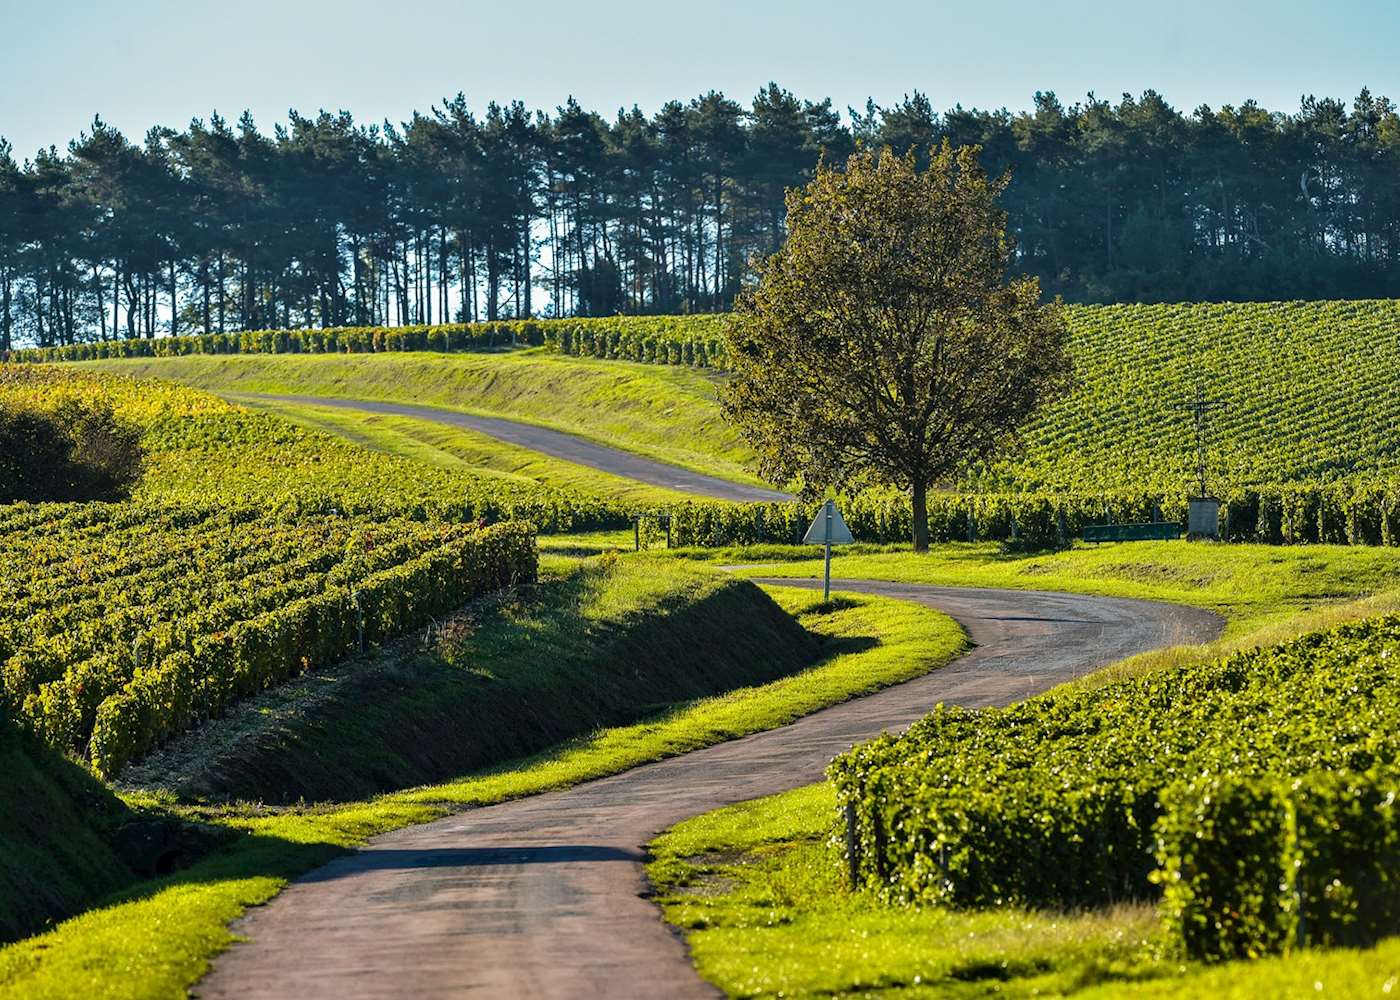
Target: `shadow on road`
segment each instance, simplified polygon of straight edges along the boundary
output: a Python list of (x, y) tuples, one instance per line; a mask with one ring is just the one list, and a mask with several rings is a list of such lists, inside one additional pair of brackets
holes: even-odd
[(475, 849), (365, 849), (323, 867), (300, 880), (304, 882), (323, 882), (345, 877), (364, 871), (425, 869), (430, 868), (498, 866), (606, 861), (641, 862), (645, 859), (641, 851), (590, 845), (550, 845)]

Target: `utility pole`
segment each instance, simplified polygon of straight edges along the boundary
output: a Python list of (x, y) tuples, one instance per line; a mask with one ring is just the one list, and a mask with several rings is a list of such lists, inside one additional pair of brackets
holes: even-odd
[(1177, 409), (1184, 409), (1192, 413), (1195, 425), (1197, 460), (1197, 495), (1188, 501), (1188, 539), (1196, 538), (1219, 539), (1219, 500), (1208, 495), (1206, 482), (1208, 437), (1207, 417), (1210, 412), (1227, 408), (1223, 401), (1206, 399), (1205, 386), (1203, 378), (1198, 384), (1196, 398), (1193, 402), (1177, 404)]
[(1207, 462), (1207, 414), (1211, 411), (1226, 408), (1226, 404), (1219, 400), (1208, 400), (1205, 395), (1205, 384), (1202, 380), (1198, 382), (1196, 399), (1192, 402), (1177, 404), (1176, 408), (1186, 410), (1192, 413), (1194, 420), (1196, 442), (1198, 487), (1197, 497), (1204, 498), (1208, 496), (1206, 484)]

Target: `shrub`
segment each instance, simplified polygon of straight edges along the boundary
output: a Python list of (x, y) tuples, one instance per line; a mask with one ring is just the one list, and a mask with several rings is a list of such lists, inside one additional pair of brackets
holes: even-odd
[(129, 496), (140, 475), (142, 460), (139, 427), (118, 418), (108, 402), (66, 395), (39, 405), (32, 402), (0, 403), (0, 501), (89, 500), (116, 500)]
[(1400, 816), (1397, 812), (1400, 772), (1386, 768), (1363, 772), (1314, 772), (1298, 777), (1211, 776), (1175, 784), (1162, 793), (1163, 813), (1156, 826), (1156, 881), (1163, 889), (1162, 916), (1170, 940), (1186, 956), (1214, 960), (1249, 958), (1305, 946), (1366, 946), (1400, 930)]

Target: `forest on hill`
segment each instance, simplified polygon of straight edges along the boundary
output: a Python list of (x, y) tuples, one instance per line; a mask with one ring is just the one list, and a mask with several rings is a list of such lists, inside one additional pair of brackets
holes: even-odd
[(752, 265), (783, 239), (785, 190), (808, 180), (821, 156), (839, 162), (859, 143), (903, 152), (937, 143), (980, 144), (989, 170), (1013, 172), (1004, 200), (1022, 271), (1039, 276), (1045, 293), (1085, 302), (1400, 297), (1400, 118), (1392, 101), (1363, 90), (1353, 101), (1306, 97), (1296, 112), (1271, 111), (1253, 102), (1183, 112), (1155, 92), (1066, 104), (1047, 91), (1024, 113), (956, 107), (940, 113), (919, 91), (895, 104), (848, 111), (768, 85), (746, 105), (714, 92), (646, 114), (635, 106), (608, 118), (571, 100), (550, 112), (493, 102), (478, 116), (461, 94), (399, 124), (358, 122), (349, 112), (298, 115), (266, 134), (247, 113), (234, 123), (216, 114), (178, 129), (156, 126), (137, 144), (98, 119), (68, 146), (21, 159), (0, 139), (0, 347), (261, 328), (423, 324), (530, 316), (692, 312), (727, 308)]

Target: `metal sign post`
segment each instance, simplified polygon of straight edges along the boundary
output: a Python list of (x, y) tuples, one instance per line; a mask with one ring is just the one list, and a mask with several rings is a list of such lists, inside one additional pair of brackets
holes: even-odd
[(830, 587), (831, 538), (832, 510), (834, 506), (833, 501), (827, 501), (824, 510), (824, 601), (829, 599)]
[(830, 581), (831, 549), (832, 545), (851, 544), (854, 540), (833, 500), (827, 500), (817, 514), (803, 539), (804, 544), (821, 544), (824, 549), (824, 601), (829, 600), (830, 590)]

